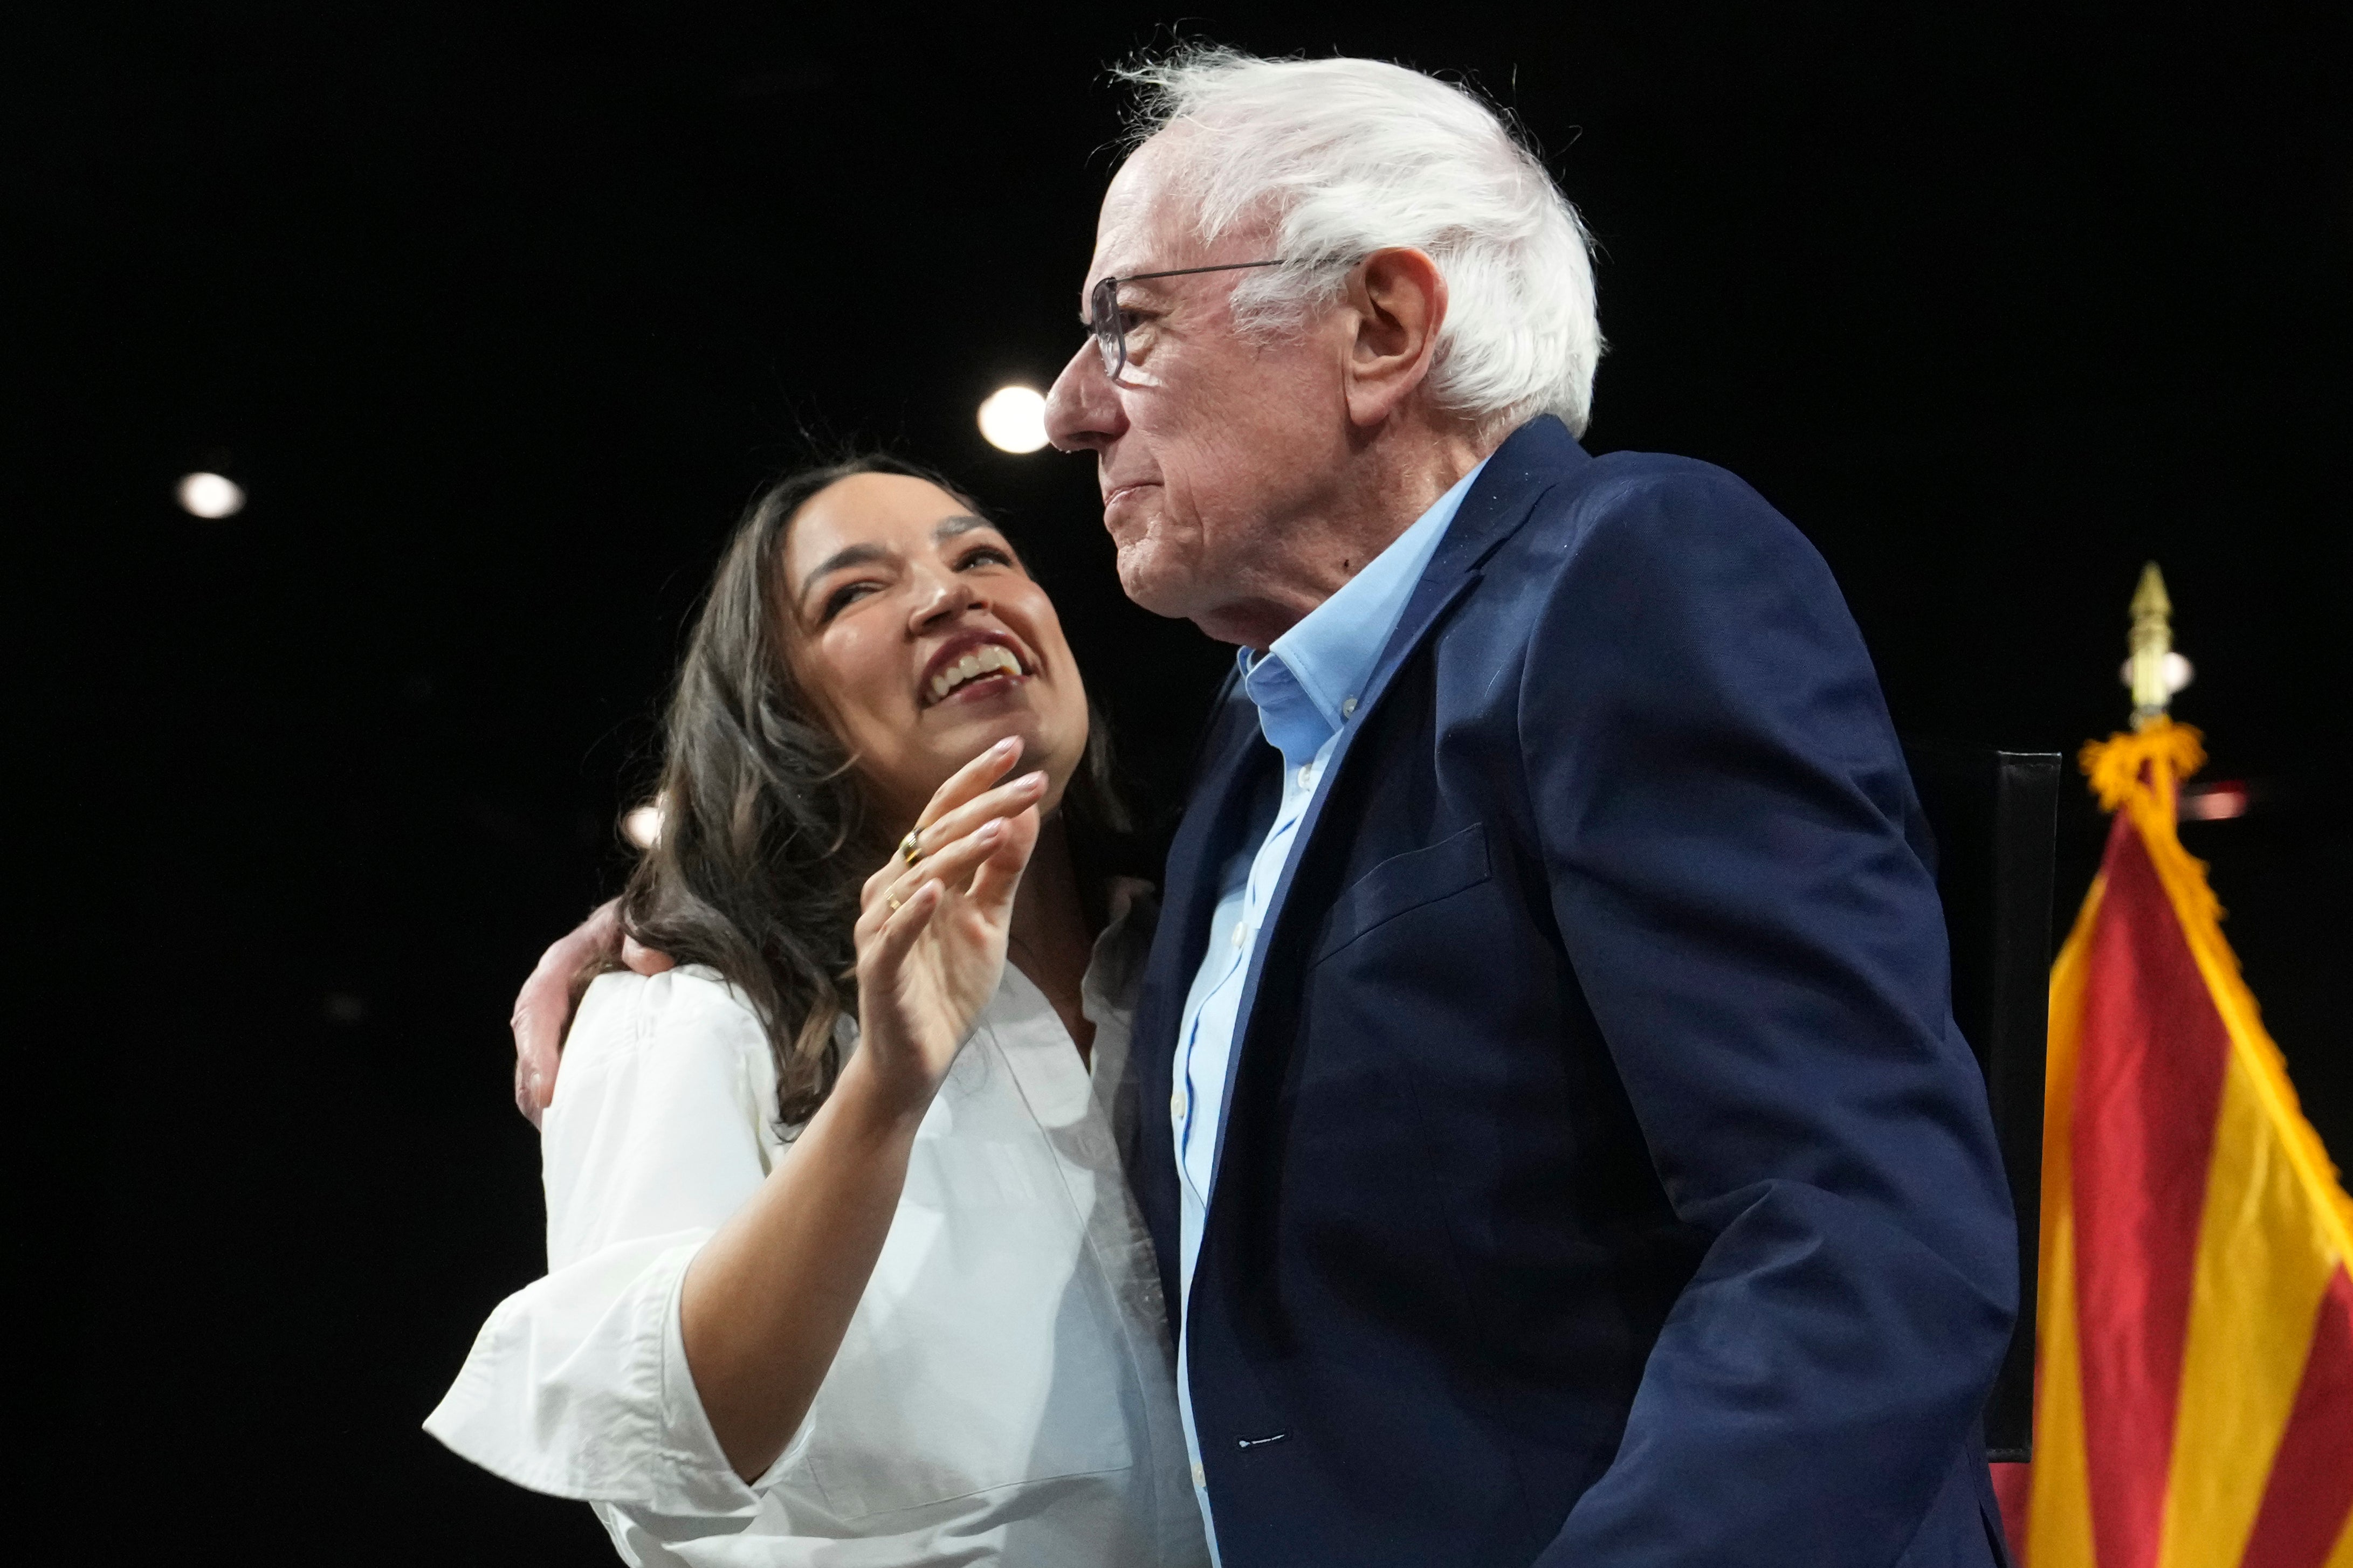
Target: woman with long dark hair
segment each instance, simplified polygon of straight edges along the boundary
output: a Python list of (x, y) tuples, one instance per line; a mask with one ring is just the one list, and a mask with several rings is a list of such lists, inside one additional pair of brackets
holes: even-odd
[(659, 830), (620, 900), (624, 930), (677, 962), (666, 973), (606, 973), (583, 996), (543, 1131), (550, 1273), (499, 1306), (427, 1428), (459, 1453), (527, 1488), (591, 1500), (626, 1558), (640, 1564), (1197, 1564), (1208, 1561), (1176, 1412), (1170, 1344), (1151, 1247), (1122, 1176), (1110, 1115), (1127, 1081), (1127, 1019), (1149, 927), (1149, 896), (1103, 879), (1101, 847), (1124, 826), (1104, 776), (1105, 746), (1050, 602), (998, 530), (964, 496), (913, 465), (871, 457), (786, 479), (753, 505), (721, 563), (684, 658), (668, 720)]

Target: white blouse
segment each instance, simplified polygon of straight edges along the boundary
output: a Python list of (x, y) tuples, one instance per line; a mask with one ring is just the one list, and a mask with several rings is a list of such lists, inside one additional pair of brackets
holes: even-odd
[(904, 1192), (875, 1270), (805, 1423), (770, 1470), (748, 1486), (736, 1476), (710, 1431), (684, 1356), (677, 1307), (685, 1269), (700, 1247), (793, 1150), (775, 1124), (776, 1068), (756, 1016), (713, 971), (692, 966), (653, 977), (608, 973), (590, 986), (575, 1022), (543, 1136), (550, 1273), (497, 1306), (426, 1429), (457, 1453), (527, 1489), (589, 1500), (629, 1563), (856, 1568), (1006, 1563), (1019, 1568), (1204, 1567), (1208, 1562), (1176, 1407), (1172, 1351), (1152, 1247), (1121, 1171), (1109, 1112), (1127, 1092), (1131, 1008), (1146, 939), (1122, 912), (1098, 942), (1082, 995), (1095, 1030), (1092, 1076), (1046, 997), (1011, 965), (916, 1133)]

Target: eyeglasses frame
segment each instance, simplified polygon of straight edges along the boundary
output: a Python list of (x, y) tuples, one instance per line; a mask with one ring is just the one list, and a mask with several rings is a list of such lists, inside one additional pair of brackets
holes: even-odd
[(1090, 291), (1090, 320), (1085, 323), (1103, 360), (1109, 379), (1116, 383), (1128, 363), (1124, 327), (1119, 325), (1116, 290), (1124, 283), (1215, 272), (1285, 266), (1282, 258), (1163, 270), (1101, 279)]

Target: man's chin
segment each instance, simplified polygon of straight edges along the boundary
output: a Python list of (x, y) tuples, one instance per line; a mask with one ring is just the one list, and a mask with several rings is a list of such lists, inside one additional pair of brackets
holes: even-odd
[(1117, 547), (1117, 570), (1123, 591), (1134, 604), (1151, 613), (1169, 618), (1189, 618), (1194, 605), (1190, 579), (1146, 539)]

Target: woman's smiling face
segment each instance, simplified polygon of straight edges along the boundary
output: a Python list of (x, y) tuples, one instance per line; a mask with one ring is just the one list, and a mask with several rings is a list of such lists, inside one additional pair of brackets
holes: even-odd
[(1042, 767), (1051, 781), (1043, 805), (1050, 811), (1084, 754), (1089, 733), (1085, 691), (1050, 601), (997, 529), (954, 496), (923, 479), (868, 472), (837, 481), (803, 504), (787, 529), (783, 558), (787, 656), (795, 679), (854, 759), (894, 836), (911, 824), (947, 776), (995, 742), (1010, 734), (1024, 742), (1020, 771)]

